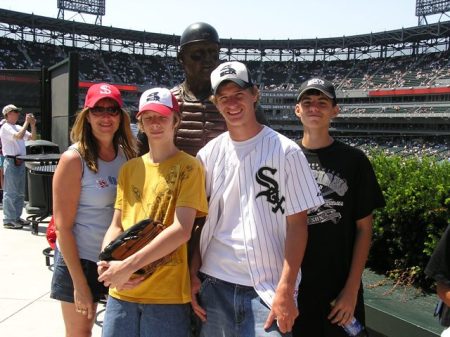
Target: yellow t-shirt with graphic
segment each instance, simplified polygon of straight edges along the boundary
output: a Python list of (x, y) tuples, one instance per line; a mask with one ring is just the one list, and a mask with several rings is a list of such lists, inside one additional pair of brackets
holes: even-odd
[[(197, 217), (207, 216), (207, 202), (205, 188), (205, 177), (203, 167), (197, 159), (179, 150), (179, 152), (165, 161), (157, 164), (150, 162), (148, 154), (141, 157), (132, 159), (123, 165), (119, 174), (115, 208), (122, 211), (122, 224), (124, 231), (139, 221), (149, 218), (160, 221), (168, 227), (174, 222), (175, 207), (189, 207), (197, 210)], [(108, 292), (111, 296), (126, 301), (139, 303), (158, 304), (176, 304), (187, 303), (191, 301), (190, 279), (188, 270), (187, 253), (187, 244), (183, 244), (177, 249), (168, 263), (158, 268), (155, 273), (133, 289), (119, 291), (113, 288)]]

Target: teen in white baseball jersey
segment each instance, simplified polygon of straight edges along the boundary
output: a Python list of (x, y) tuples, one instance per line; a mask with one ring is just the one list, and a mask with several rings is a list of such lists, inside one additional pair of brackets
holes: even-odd
[[(296, 292), (300, 279), (299, 269), (305, 249), (307, 238), (306, 210), (324, 203), (301, 149), (293, 142), (269, 128), (258, 123), (255, 116), (255, 107), (259, 93), (257, 87), (253, 85), (247, 68), (241, 62), (226, 62), (215, 69), (211, 75), (214, 102), (225, 119), (229, 131), (209, 142), (197, 155), (206, 169), (206, 187), (209, 198), (209, 212), (201, 234), (199, 250), (194, 254), (191, 266), (192, 289), (194, 294), (192, 304), (195, 313), (203, 320), (200, 336), (288, 336), (298, 312), (295, 300)], [(197, 276), (198, 270), (202, 285)]]

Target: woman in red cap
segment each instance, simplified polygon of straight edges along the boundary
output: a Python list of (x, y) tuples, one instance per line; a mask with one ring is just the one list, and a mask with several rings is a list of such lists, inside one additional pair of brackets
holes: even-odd
[[(170, 91), (164, 88), (154, 88), (144, 92), (141, 97), (137, 116), (140, 129), (146, 134), (150, 151), (142, 156), (129, 161), (122, 168), (119, 175), (114, 217), (105, 237), (103, 245), (105, 246), (125, 230), (140, 221), (149, 218), (160, 222), (167, 226), (156, 238), (139, 251), (122, 261), (99, 261), (99, 280), (110, 287), (102, 333), (102, 337), (127, 336), (132, 337), (161, 336), (174, 337), (189, 336), (190, 326), (190, 307), (191, 295), (186, 244), (190, 237), (195, 218), (206, 216), (207, 208), (204, 174), (203, 168), (197, 159), (178, 149), (174, 143), (174, 136), (181, 119), (178, 103)], [(145, 279), (132, 275), (139, 269), (171, 253), (166, 263), (158, 267), (152, 275)]]
[(84, 108), (78, 113), (70, 135), (73, 145), (62, 154), (53, 179), (53, 210), (57, 233), (57, 247), (55, 251), (54, 271), (51, 288), (51, 297), (60, 301), (66, 329), (66, 336), (91, 336), (96, 310), (97, 302), (105, 296), (107, 290), (98, 280), (96, 263), (99, 255), (103, 238), (111, 222), (114, 210), (113, 206), (116, 194), (117, 178), (120, 167), (130, 158), (135, 157), (136, 148), (130, 127), (130, 116), (122, 109), (123, 103), (120, 91), (112, 85), (105, 83), (91, 85), (86, 95)]

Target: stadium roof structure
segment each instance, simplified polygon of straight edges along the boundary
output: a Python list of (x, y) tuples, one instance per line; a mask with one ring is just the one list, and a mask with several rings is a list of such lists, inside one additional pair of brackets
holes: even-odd
[[(278, 60), (288, 60), (297, 58), (324, 59), (338, 58), (343, 59), (359, 58), (363, 55), (368, 55), (372, 57), (382, 57), (397, 52), (403, 52), (409, 54), (420, 53), (430, 48), (448, 49), (450, 36), (450, 21), (431, 24), (382, 32), (348, 36), (326, 38), (277, 40), (221, 39), (221, 50), (229, 59), (234, 58)], [(64, 20), (0, 9), (0, 33), (5, 37), (10, 37), (41, 42), (47, 38), (53, 42), (65, 45), (72, 43), (72, 46), (98, 48), (107, 48), (111, 50), (147, 53), (145, 52), (172, 54), (176, 53), (179, 47), (179, 35), (163, 34), (109, 27)]]
[(0, 9), (0, 23), (8, 24), (14, 26), (36, 29), (70, 35), (85, 35), (107, 39), (112, 38), (117, 39), (139, 41), (146, 41), (160, 44), (179, 45), (179, 36), (146, 32), (136, 31), (118, 28), (102, 26), (52, 18), (30, 14)]

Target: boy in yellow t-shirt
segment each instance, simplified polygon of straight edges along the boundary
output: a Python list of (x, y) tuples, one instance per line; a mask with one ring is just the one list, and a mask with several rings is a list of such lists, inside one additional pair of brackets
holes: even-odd
[[(186, 336), (190, 328), (190, 283), (187, 258), (187, 245), (195, 218), (205, 216), (207, 212), (204, 172), (199, 160), (179, 150), (174, 143), (174, 135), (181, 119), (177, 101), (167, 88), (156, 88), (145, 91), (141, 97), (137, 116), (140, 128), (147, 134), (150, 151), (144, 155), (127, 162), (120, 171), (114, 217), (111, 225), (105, 236), (103, 247), (125, 230), (141, 220), (148, 218), (160, 221), (168, 227), (156, 238), (142, 249), (123, 261), (99, 262), (99, 280), (110, 287), (103, 328), (103, 336), (145, 336), (149, 334), (160, 336)], [(145, 280), (132, 277), (133, 273), (148, 264), (173, 252), (168, 262), (157, 269), (155, 273)]]

